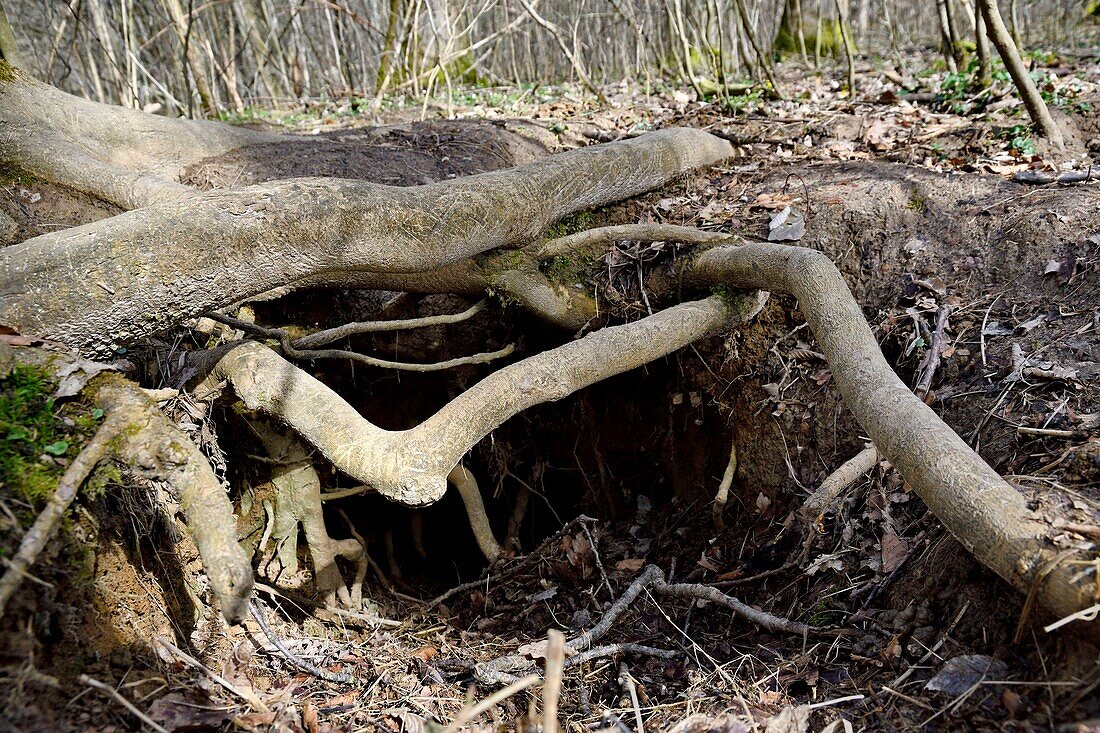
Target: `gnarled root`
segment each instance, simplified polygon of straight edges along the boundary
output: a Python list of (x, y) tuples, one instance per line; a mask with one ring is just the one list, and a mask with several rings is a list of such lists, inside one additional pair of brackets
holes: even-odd
[[(281, 566), (291, 573), (297, 572), (299, 527), (304, 535), (314, 570), (315, 586), (326, 608), (333, 609), (339, 604), (349, 610), (359, 610), (362, 605), (362, 586), (367, 570), (367, 560), (363, 546), (354, 538), (337, 540), (330, 537), (325, 526), (321, 500), (321, 483), (307, 449), (297, 437), (279, 429), (267, 420), (252, 420), (253, 427), (273, 463), (271, 482), (275, 497), (271, 536), (275, 543), (275, 552)], [(336, 561), (341, 556), (356, 565), (356, 576), (350, 588), (346, 585)]]
[[(884, 457), (890, 460), (940, 521), (985, 565), (1022, 592), (1033, 594), (1053, 613), (1064, 618), (1100, 601), (1096, 552), (1079, 550), (1062, 557), (1048, 540), (1052, 530), (1027, 508), (1024, 497), (1007, 483), (899, 379), (887, 363), (868, 324), (839, 271), (826, 255), (811, 249), (776, 244), (754, 243), (716, 247), (695, 257), (686, 276), (689, 283), (782, 291), (794, 295), (822, 350), (847, 405)], [(1077, 632), (1100, 641), (1100, 620), (1080, 624)]]
[[(229, 498), (202, 453), (160, 410), (141, 388), (111, 371), (90, 378), (80, 395), (104, 411), (106, 421), (91, 443), (66, 473), (58, 492), (41, 519), (46, 536), (27, 540), (36, 543), (43, 543), (85, 476), (99, 460), (110, 457), (118, 460), (143, 479), (163, 483), (178, 500), (187, 520), (187, 527), (198, 548), (212, 589), (226, 619), (235, 624), (244, 618), (253, 584), (252, 568), (236, 540), (236, 526)], [(67, 361), (64, 356), (35, 349), (11, 349), (1, 342), (0, 349), (24, 361), (57, 367)], [(78, 364), (63, 367), (72, 372), (83, 368)], [(30, 553), (21, 562), (34, 560)]]
[[(494, 249), (534, 241), (550, 223), (568, 214), (621, 199), (660, 186), (690, 168), (713, 163), (731, 154), (729, 143), (701, 131), (672, 128), (630, 140), (566, 152), (519, 167), (417, 187), (400, 188), (342, 179), (301, 178), (265, 183), (229, 191), (204, 192), (183, 200), (159, 203), (86, 225), (44, 235), (0, 250), (0, 307), (8, 324), (26, 335), (48, 336), (76, 347), (101, 352), (196, 316), (299, 281), (342, 273), (425, 273)], [(57, 271), (66, 262), (80, 262), (87, 272), (75, 280)], [(67, 283), (63, 294), (56, 288), (59, 277)]]
[(516, 362), (484, 378), (415, 429), (388, 432), (370, 423), (331, 389), (264, 346), (247, 341), (222, 350), (197, 354), (195, 359), (205, 361), (207, 391), (228, 382), (247, 406), (283, 421), (316, 448), (341, 471), (391, 499), (411, 506), (436, 502), (446, 489), (448, 475), (470, 448), (507, 419), (532, 406), (562, 398), (586, 386), (652, 361), (732, 324), (743, 322), (757, 313), (765, 302), (759, 293), (730, 299), (718, 297), (682, 304), (630, 324), (606, 328), (578, 340)]

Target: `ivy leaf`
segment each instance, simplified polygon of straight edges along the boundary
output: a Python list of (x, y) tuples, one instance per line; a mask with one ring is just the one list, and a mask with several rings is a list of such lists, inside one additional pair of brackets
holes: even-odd
[(70, 445), (68, 441), (62, 440), (46, 445), (43, 449), (46, 453), (56, 456), (62, 456), (67, 452)]

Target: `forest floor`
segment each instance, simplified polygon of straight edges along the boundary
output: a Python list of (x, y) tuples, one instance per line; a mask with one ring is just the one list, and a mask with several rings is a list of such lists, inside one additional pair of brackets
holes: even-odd
[[(321, 669), (354, 674), (354, 686), (327, 682), (292, 668), (252, 622), (229, 630), (208, 612), (182, 621), (142, 527), (118, 519), (119, 499), (86, 498), (70, 531), (93, 547), (77, 580), (57, 562), (35, 574), (52, 592), (35, 583), (1, 626), (0, 720), (19, 730), (127, 730), (137, 722), (116, 700), (73, 680), (78, 672), (108, 682), (165, 730), (439, 730), (493, 690), (474, 681), (475, 666), (510, 654), (539, 659), (547, 629), (590, 630), (650, 564), (677, 582), (706, 583), (761, 609), (821, 630), (809, 639), (764, 631), (718, 605), (641, 592), (597, 644), (633, 643), (670, 652), (664, 657), (625, 652), (570, 666), (564, 672), (559, 716), (565, 730), (788, 731), (861, 730), (1100, 730), (1100, 673), (1094, 649), (1042, 628), (1049, 620), (969, 556), (884, 461), (867, 474), (814, 526), (797, 517), (802, 501), (832, 470), (864, 448), (860, 430), (845, 409), (793, 299), (774, 297), (753, 324), (515, 418), (476, 448), (472, 459), (498, 532), (514, 520), (512, 555), (486, 571), (454, 496), (415, 514), (359, 496), (328, 516), (330, 531), (341, 537), (351, 515), (380, 565), (368, 580), (369, 614), (314, 610), (302, 579), (261, 577), (268, 621), (291, 650)], [(1100, 194), (1095, 186), (1022, 186), (1011, 175), (1100, 155), (1100, 67), (1090, 60), (1047, 58), (1037, 65), (1046, 95), (1077, 132), (1059, 160), (1033, 138), (1005, 80), (979, 95), (965, 75), (923, 74), (906, 89), (877, 71), (860, 72), (854, 100), (839, 88), (840, 75), (780, 67), (784, 101), (754, 91), (726, 100), (697, 101), (693, 92), (614, 87), (603, 103), (570, 88), (466, 89), (445, 102), (387, 107), (373, 118), (354, 100), (240, 119), (302, 133), (301, 145), (252, 148), (195, 166), (187, 181), (201, 187), (227, 187), (287, 176), (334, 175), (405, 186), (496, 169), (566, 148), (678, 124), (706, 129), (735, 142), (736, 157), (651, 194), (571, 219), (566, 229), (648, 220), (766, 237), (781, 211), (805, 223), (789, 237), (830, 254), (844, 273), (890, 361), (910, 385), (930, 384), (926, 399), (998, 471), (1028, 495), (1036, 509), (1056, 505), (1076, 521), (1063, 528), (1066, 543), (1100, 542)], [(665, 304), (649, 298), (649, 283), (675, 276), (677, 245), (624, 243), (554, 264), (560, 275), (595, 290), (608, 318), (635, 319)], [(316, 371), (384, 428), (413, 425), (492, 367), (468, 367), (448, 376), (375, 374), (327, 364)], [(439, 330), (367, 341), (381, 354), (447, 356), (516, 341), (527, 354), (567, 340), (502, 303), (459, 332)], [(258, 322), (335, 324), (353, 319), (406, 317), (461, 309), (457, 296), (409, 297), (321, 291), (255, 304)], [(40, 181), (5, 178), (0, 204), (26, 236), (112, 214), (111, 208)], [(483, 729), (530, 730), (541, 722), (538, 686), (503, 700), (477, 720)], [(234, 483), (258, 471), (231, 410), (214, 414)], [(711, 503), (733, 442), (739, 463), (722, 529), (712, 521)], [(149, 350), (162, 355), (197, 343), (193, 332), (182, 330)], [(145, 362), (148, 386), (161, 386), (166, 359)], [(459, 583), (479, 580), (435, 605), (425, 602)], [(181, 401), (172, 414), (204, 431)]]

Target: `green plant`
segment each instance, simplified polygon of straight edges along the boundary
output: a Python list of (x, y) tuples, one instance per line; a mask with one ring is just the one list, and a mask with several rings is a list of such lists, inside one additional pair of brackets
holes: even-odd
[(47, 371), (36, 367), (18, 365), (0, 381), (0, 488), (34, 510), (52, 494), (64, 470), (65, 463), (77, 454), (89, 435), (93, 433), (103, 416), (102, 411), (78, 402), (70, 402), (60, 409), (56, 406), (52, 394), (55, 386)]
[(740, 112), (748, 112), (757, 108), (761, 105), (763, 98), (763, 91), (759, 88), (753, 88), (741, 94), (731, 96), (725, 101), (725, 105), (728, 110), (735, 113)]

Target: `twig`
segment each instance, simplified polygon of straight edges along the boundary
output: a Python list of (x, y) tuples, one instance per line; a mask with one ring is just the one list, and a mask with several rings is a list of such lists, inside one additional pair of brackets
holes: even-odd
[(0, 618), (4, 613), (7, 604), (47, 543), (87, 477), (108, 451), (112, 440), (122, 428), (124, 420), (108, 417), (107, 421), (101, 426), (91, 440), (66, 469), (56, 489), (33, 525), (23, 537), (15, 556), (7, 563), (9, 567), (0, 580)]
[(1100, 167), (1090, 166), (1084, 170), (1078, 171), (1055, 172), (1035, 171), (1019, 171), (1013, 176), (1013, 180), (1018, 183), (1032, 185), (1061, 184), (1075, 184), (1100, 179)]
[(565, 640), (564, 634), (554, 628), (547, 632), (548, 643), (543, 691), (543, 721), (542, 732), (547, 733), (558, 733), (559, 728), (557, 716), (558, 703), (561, 687)]
[(158, 635), (155, 640), (179, 659), (195, 669), (204, 673), (212, 680), (231, 693), (244, 700), (254, 707), (257, 711), (266, 713), (270, 712), (270, 708), (251, 690), (240, 689), (196, 659), (182, 650), (166, 638)]
[(641, 656), (649, 656), (664, 659), (671, 659), (677, 657), (681, 652), (674, 650), (667, 650), (634, 643), (617, 643), (592, 648), (574, 655), (565, 661), (564, 667), (568, 669), (595, 659), (623, 654), (633, 654)]
[(472, 720), (510, 696), (527, 688), (538, 682), (540, 678), (536, 673), (517, 680), (491, 695), (481, 702), (471, 707), (464, 707), (450, 724), (444, 729), (444, 733), (455, 733), (463, 725)]
[(447, 591), (426, 604), (427, 611), (442, 603), (458, 593), (482, 587), (492, 581), (498, 581), (505, 576), (516, 572), (541, 559), (543, 550), (569, 532), (579, 524), (593, 523), (597, 521), (584, 515), (580, 515), (564, 525), (558, 532), (544, 540), (536, 549), (505, 567), (500, 568), (499, 572), (487, 575), (477, 580), (461, 584)]
[(873, 443), (865, 444), (864, 449), (844, 463), (828, 476), (803, 504), (801, 511), (802, 517), (808, 521), (816, 521), (839, 495), (862, 476), (873, 470), (879, 460), (878, 452)]
[(142, 723), (158, 733), (168, 733), (168, 730), (158, 724), (141, 711), (111, 686), (106, 684), (87, 675), (83, 674), (79, 676), (79, 681), (109, 695), (115, 700), (122, 705), (132, 714), (139, 719)]
[(941, 360), (941, 352), (943, 336), (947, 321), (952, 309), (951, 305), (943, 304), (938, 310), (936, 323), (932, 341), (921, 366), (923, 370), (922, 376), (915, 390), (916, 395), (926, 402), (934, 376), (939, 367)]
[(582, 651), (589, 648), (593, 642), (605, 635), (615, 621), (631, 604), (644, 589), (654, 586), (659, 583), (664, 583), (662, 570), (654, 565), (649, 565), (631, 584), (627, 589), (613, 604), (594, 626), (569, 640), (568, 645), (576, 651)]
[(644, 725), (641, 712), (639, 700), (635, 683), (625, 662), (619, 664), (619, 679), (620, 685), (626, 689), (630, 698), (635, 716), (636, 729), (637, 733), (644, 733)]
[(266, 636), (291, 665), (322, 680), (342, 684), (353, 684), (353, 678), (349, 675), (341, 673), (333, 673), (319, 668), (301, 659), (288, 649), (283, 641), (269, 629), (255, 601), (249, 600), (249, 612)]
[[(898, 687), (922, 665), (931, 659), (935, 654), (939, 648), (943, 646), (947, 638), (964, 616), (970, 605), (970, 601), (966, 601), (952, 622), (940, 635), (938, 640), (916, 663), (912, 665), (903, 673), (891, 683), (890, 687)], [(882, 689), (890, 689), (886, 687)]]
[(751, 607), (735, 598), (724, 594), (718, 589), (700, 584), (668, 584), (663, 582), (653, 587), (658, 594), (707, 600), (726, 607), (738, 614), (767, 630), (807, 636), (819, 632), (802, 623), (791, 621)]

